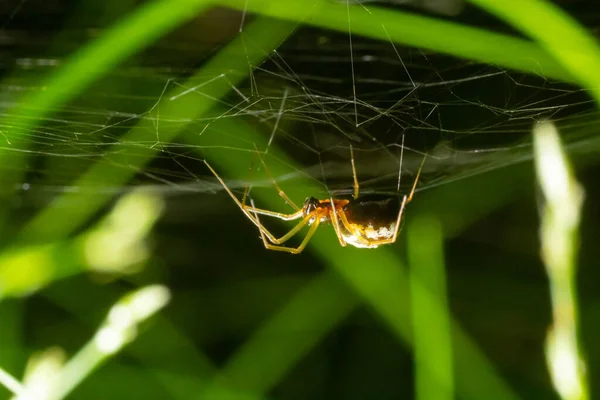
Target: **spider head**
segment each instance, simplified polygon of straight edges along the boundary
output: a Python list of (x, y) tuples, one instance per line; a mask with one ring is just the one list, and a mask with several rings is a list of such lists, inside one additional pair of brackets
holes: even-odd
[(305, 201), (303, 207), (303, 211), (305, 216), (306, 216), (312, 213), (321, 206), (319, 200), (313, 197), (307, 197)]
[(330, 221), (330, 216), (331, 204), (329, 200), (321, 201), (314, 197), (310, 197), (305, 200), (303, 207), (303, 213), (305, 217), (310, 216), (308, 223), (310, 225), (318, 219), (321, 223)]

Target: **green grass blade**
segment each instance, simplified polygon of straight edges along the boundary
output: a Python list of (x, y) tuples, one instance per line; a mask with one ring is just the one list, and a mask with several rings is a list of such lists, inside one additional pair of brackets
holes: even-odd
[[(21, 369), (27, 358), (27, 351), (25, 339), (24, 302), (20, 299), (10, 299), (0, 302), (0, 365), (3, 369), (6, 380), (5, 386), (10, 385), (14, 386), (15, 380), (11, 379), (12, 375), (16, 375)], [(0, 388), (0, 396), (4, 397), (3, 393)]]
[[(160, 111), (160, 118), (191, 122), (210, 109), (215, 101), (232, 90), (232, 86), (237, 84), (248, 76), (249, 65), (260, 65), (269, 55), (294, 29), (296, 25), (265, 19), (258, 19), (246, 27), (244, 32), (230, 44), (211, 59), (197, 74), (181, 86), (191, 88), (202, 84), (208, 80), (226, 73), (228, 80), (223, 79), (209, 86), (203, 86), (205, 97), (181, 96), (175, 101), (169, 100), (184, 91), (179, 88), (165, 94), (157, 106)], [(111, 199), (110, 195), (99, 193), (91, 188), (106, 185), (123, 185), (140, 169), (161, 151), (160, 142), (155, 146), (136, 147), (137, 156), (133, 159), (125, 152), (118, 149), (111, 160), (100, 161), (83, 174), (74, 184), (79, 187), (91, 189), (88, 193), (69, 193), (58, 198), (30, 222), (21, 235), (22, 239), (31, 240), (39, 240), (67, 236), (78, 228)], [(142, 120), (115, 145), (120, 148), (125, 145), (152, 140), (169, 143), (184, 129), (186, 124), (165, 125), (157, 135), (154, 120), (149, 118)], [(244, 41), (258, 43), (259, 47), (251, 47)]]
[(410, 268), (410, 284), (412, 315), (414, 336), (413, 342), (415, 358), (416, 399), (424, 400), (428, 399), (451, 400), (455, 397), (453, 391), (454, 386), (452, 353), (453, 349), (451, 334), (450, 314), (447, 302), (443, 247), (443, 238), (440, 223), (435, 219), (424, 217), (418, 217), (408, 226), (407, 233)]
[(352, 291), (335, 276), (328, 272), (325, 272), (307, 284), (284, 305), (267, 321), (259, 329), (235, 354), (222, 370), (222, 378), (217, 379), (210, 391), (202, 395), (206, 398), (216, 398), (222, 384), (230, 384), (237, 389), (258, 396), (265, 394), (282, 379), (289, 370), (293, 366), (331, 330), (335, 328), (359, 304), (359, 300)]
[[(175, 399), (189, 399), (189, 393), (199, 393), (207, 387), (210, 381), (218, 371), (207, 356), (200, 351), (190, 337), (186, 336), (177, 325), (165, 317), (158, 315), (153, 319), (152, 328), (147, 330), (138, 339), (124, 349), (123, 353), (147, 369), (157, 383), (161, 385)], [(72, 315), (88, 329), (92, 330), (96, 328), (98, 322), (96, 313), (89, 312), (93, 305), (109, 303), (113, 299), (121, 295), (122, 291), (117, 285), (103, 286), (93, 285), (88, 282), (62, 282), (52, 286), (43, 291), (44, 298)], [(182, 380), (181, 375), (191, 378)]]
[(156, 0), (142, 5), (132, 14), (118, 22), (95, 40), (75, 53), (59, 68), (40, 84), (46, 89), (29, 95), (17, 103), (17, 107), (11, 110), (7, 121), (2, 121), (15, 129), (9, 131), (11, 137), (27, 132), (35, 127), (37, 123), (58, 106), (71, 100), (90, 84), (115, 67), (122, 61), (141, 49), (151, 44), (158, 38), (196, 15), (213, 2), (209, 0)]
[(597, 103), (600, 104), (600, 49), (595, 38), (582, 26), (558, 7), (549, 1), (537, 0), (508, 0), (503, 1), (491, 0), (469, 0), (473, 3), (500, 17), (534, 39), (542, 46), (585, 88), (590, 90)]
[[(408, 308), (409, 300), (407, 294), (409, 290), (408, 278), (404, 272), (404, 265), (392, 249), (377, 250), (377, 254), (367, 254), (359, 249), (348, 251), (343, 256), (339, 254), (333, 259), (323, 254), (325, 250), (319, 247), (326, 245), (319, 242), (317, 251), (328, 261), (380, 316), (398, 338), (412, 346), (414, 345)], [(471, 338), (466, 334), (457, 321), (451, 320), (456, 360), (456, 392), (459, 397), (467, 399), (517, 399), (518, 397), (497, 372)], [(434, 306), (441, 310), (443, 306), (436, 302)]]
[(555, 388), (564, 400), (585, 400), (590, 398), (583, 353), (578, 342), (579, 325), (576, 289), (577, 266), (576, 261), (579, 242), (578, 229), (581, 217), (581, 208), (583, 200), (583, 191), (574, 176), (568, 161), (562, 149), (558, 133), (553, 124), (549, 122), (542, 122), (534, 128), (534, 145), (537, 177), (545, 197), (546, 203), (543, 210), (540, 234), (542, 245), (541, 253), (549, 276), (553, 311), (553, 323), (548, 336), (546, 355)]
[[(90, 341), (77, 353), (65, 365), (58, 373), (54, 382), (50, 385), (51, 391), (47, 398), (51, 400), (58, 400), (63, 398), (67, 395), (84, 379), (101, 364), (120, 350), (137, 336), (137, 326), (145, 320), (157, 312), (167, 304), (170, 298), (170, 294), (167, 288), (158, 285), (154, 285), (135, 290), (124, 297), (112, 306), (103, 325), (98, 330)], [(30, 388), (34, 393), (36, 388)]]
[(163, 205), (160, 198), (147, 194), (133, 192), (121, 198), (107, 215), (94, 226), (70, 240), (55, 241), (47, 243), (19, 246), (4, 250), (0, 255), (0, 299), (13, 296), (22, 296), (27, 295), (55, 281), (81, 272), (87, 269), (104, 273), (123, 274), (137, 271), (149, 256), (145, 243), (146, 237), (161, 213)]
[(315, 0), (310, 3), (318, 12), (313, 12), (307, 20), (302, 17), (306, 14), (307, 2), (302, 0), (273, 1), (269, 0), (217, 0), (220, 4), (241, 10), (245, 10), (266, 16), (305, 23), (311, 25), (348, 34), (349, 25), (353, 34), (379, 40), (433, 51), (479, 62), (492, 64), (501, 67), (565, 81), (575, 81), (571, 71), (556, 62), (546, 49), (532, 42), (478, 28), (413, 14), (368, 5), (368, 11), (360, 5), (350, 6), (351, 22), (348, 21), (348, 10), (345, 2), (322, 0)]
[(23, 387), (21, 383), (13, 376), (2, 368), (0, 368), (0, 384), (5, 388), (11, 393), (15, 395), (21, 395), (23, 392)]
[[(10, 141), (9, 145), (0, 150), (0, 159), (5, 166), (12, 166), (6, 174), (0, 174), (3, 181), (0, 187), (0, 202), (8, 204), (22, 175), (27, 170), (23, 166), (27, 151), (28, 142), (20, 139), (31, 132), (55, 110), (76, 97), (89, 85), (115, 67), (126, 58), (155, 41), (160, 36), (191, 18), (212, 3), (208, 0), (155, 0), (139, 6), (137, 10), (117, 23), (88, 45), (73, 54), (56, 70), (37, 84), (44, 89), (23, 96), (0, 122), (2, 137)], [(0, 222), (4, 221), (8, 216), (8, 207), (0, 209)], [(0, 233), (4, 228), (4, 224), (0, 223)]]

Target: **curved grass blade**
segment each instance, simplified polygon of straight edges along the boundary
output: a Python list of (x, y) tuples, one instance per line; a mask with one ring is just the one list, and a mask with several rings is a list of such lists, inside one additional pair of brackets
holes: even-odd
[(565, 68), (574, 79), (583, 87), (590, 91), (596, 102), (600, 105), (600, 49), (595, 38), (581, 25), (558, 7), (549, 1), (535, 0), (514, 0), (506, 1), (484, 0), (469, 0), (470, 2), (479, 6), (496, 15), (534, 39)]
[[(397, 44), (420, 48), (479, 62), (559, 80), (572, 82), (576, 79), (570, 70), (559, 63), (548, 53), (547, 49), (533, 42), (465, 25), (405, 12), (372, 6), (368, 6), (368, 11), (361, 5), (353, 5), (351, 27), (353, 34), (387, 42), (392, 41)], [(345, 3), (325, 0), (314, 0), (309, 4), (320, 11), (312, 14), (310, 18), (305, 20), (301, 18), (307, 7), (307, 2), (302, 0), (288, 0), (284, 2), (268, 0), (217, 0), (220, 4), (237, 9), (250, 11), (261, 15), (293, 21), (303, 22), (307, 24), (348, 34), (348, 11)]]

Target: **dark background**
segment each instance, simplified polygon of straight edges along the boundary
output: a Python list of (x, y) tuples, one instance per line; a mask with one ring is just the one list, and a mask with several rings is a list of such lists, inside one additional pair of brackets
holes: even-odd
[[(336, 101), (311, 104), (300, 86), (331, 99), (352, 97), (348, 36), (303, 26), (278, 49), (280, 60), (272, 57), (254, 73), (262, 100), (255, 108), (277, 110), (284, 91), (297, 96), (286, 105), (306, 105), (286, 114), (276, 140), (313, 178), (326, 182), (329, 189), (349, 189), (348, 146), (357, 148), (357, 167), (366, 191), (394, 192), (397, 177), (391, 169), (382, 175), (377, 155), (388, 153), (386, 145), (398, 145), (405, 134), (408, 167), (414, 169), (423, 151), (438, 155), (426, 163), (421, 186), (406, 216), (431, 211), (441, 215), (456, 202), (470, 203), (496, 196), (502, 198), (460, 229), (448, 233), (444, 245), (450, 307), (453, 314), (507, 381), (524, 398), (555, 398), (544, 359), (544, 341), (551, 322), (548, 283), (539, 255), (539, 196), (535, 183), (529, 135), (535, 121), (551, 117), (567, 128), (571, 117), (587, 117), (594, 122), (593, 105), (586, 93), (570, 85), (414, 49), (398, 48), (410, 76), (406, 74), (391, 44), (353, 37), (357, 94), (367, 104), (391, 110), (388, 114), (355, 129), (353, 104)], [(57, 345), (73, 353), (92, 335), (113, 295), (143, 283), (160, 282), (171, 288), (174, 298), (163, 314), (192, 344), (203, 351), (215, 366), (223, 365), (263, 322), (312, 279), (329, 267), (308, 250), (297, 256), (264, 250), (255, 228), (213, 182), (200, 157), (184, 146), (168, 147), (125, 188), (107, 188), (117, 195), (139, 185), (150, 185), (165, 194), (166, 210), (151, 236), (153, 256), (146, 270), (122, 280), (91, 274), (69, 278), (25, 299), (5, 301), (4, 307), (18, 307), (23, 347), (31, 352)], [(129, 116), (146, 112), (157, 100), (167, 80), (183, 80), (238, 33), (240, 14), (219, 8), (188, 23), (133, 58), (45, 122), (39, 132), (25, 140), (34, 141), (22, 182), (29, 186), (11, 200), (7, 238), (60, 193), (71, 189), (76, 174), (96, 159), (110, 156), (101, 144), (117, 137), (136, 121)], [(369, 307), (360, 306), (336, 326), (269, 391), (270, 398), (302, 399), (313, 398), (406, 398), (413, 394), (413, 361), (411, 349), (399, 343)], [(22, 90), (38, 90), (35, 80), (135, 5), (134, 1), (109, 11), (98, 2), (96, 18), (79, 18), (79, 2), (39, 1), (0, 4), (0, 70), (6, 79), (0, 91), (5, 106)], [(579, 288), (583, 341), (593, 393), (598, 390), (600, 352), (595, 340), (600, 321), (598, 257), (599, 197), (597, 147), (577, 147), (596, 132), (564, 129), (565, 138), (575, 162), (577, 175), (586, 191), (581, 232)], [(140, 368), (139, 361), (126, 352), (96, 372), (73, 393), (73, 398), (139, 397), (169, 399), (158, 383), (119, 380), (120, 368)], [(593, 1), (560, 1), (561, 6), (590, 30), (597, 30), (600, 14)], [(458, 16), (438, 16), (516, 35), (499, 21), (467, 5)], [(142, 335), (139, 340), (157, 345), (157, 364), (176, 374), (178, 364), (187, 373), (183, 354), (164, 354), (156, 343)], [(89, 136), (98, 146), (83, 150), (67, 138), (75, 131), (90, 135), (98, 125), (102, 134)], [(270, 136), (273, 123), (248, 114), (242, 117)], [(24, 352), (6, 360), (6, 369), (20, 371), (28, 355)], [(363, 122), (378, 112), (364, 106), (358, 110)], [(313, 113), (320, 105), (336, 111), (326, 117)], [(86, 158), (73, 160), (63, 156), (81, 151), (89, 152)], [(228, 106), (237, 104), (234, 94), (225, 100)], [(403, 253), (403, 237), (394, 247)], [(250, 94), (248, 81), (239, 89)], [(412, 12), (432, 12), (407, 6)], [(415, 90), (410, 79), (420, 83)]]

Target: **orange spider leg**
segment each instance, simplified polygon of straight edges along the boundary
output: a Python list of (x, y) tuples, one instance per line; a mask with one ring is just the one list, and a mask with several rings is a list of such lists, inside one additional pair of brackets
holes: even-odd
[[(267, 166), (259, 151), (256, 147), (255, 156), (258, 156), (261, 162), (273, 184), (277, 190), (279, 195), (283, 198), (285, 202), (293, 208), (298, 213), (300, 209), (285, 193), (276, 182)], [(286, 214), (268, 211), (268, 210), (257, 209), (259, 214), (271, 216), (279, 218), (285, 220), (292, 220), (298, 218), (282, 218), (283, 215), (290, 216), (296, 214)], [(246, 200), (251, 186), (247, 185), (244, 192), (241, 202), (244, 207), (247, 209)], [(252, 166), (255, 162), (253, 160), (250, 170), (250, 179), (252, 175)], [(214, 170), (209, 167), (214, 174)]]
[[(331, 214), (335, 233), (339, 240), (340, 244), (344, 247), (348, 244), (342, 235), (339, 223), (340, 219), (341, 219), (343, 225), (346, 230), (353, 233), (362, 243), (368, 244), (368, 241), (359, 234), (357, 234), (357, 229), (350, 224), (347, 220), (346, 216), (343, 212), (338, 214), (335, 205), (333, 198), (330, 197), (330, 201), (332, 209)], [(353, 151), (353, 147), (350, 144), (351, 162), (352, 170), (353, 174), (354, 188), (353, 198), (356, 199), (359, 194), (359, 185), (356, 171)], [(338, 215), (341, 217), (338, 220)]]
[[(270, 241), (276, 244), (280, 244), (280, 239), (278, 239), (267, 229), (261, 224), (257, 217), (251, 214), (250, 209), (256, 214), (260, 214), (274, 217), (288, 221), (297, 219), (303, 217), (303, 211), (300, 210), (291, 214), (276, 213), (271, 211), (253, 208), (244, 204), (235, 196), (216, 172), (205, 159), (206, 165), (219, 181), (226, 191), (246, 216), (258, 227), (262, 234), (266, 235)], [(301, 227), (293, 232), (296, 233)]]
[(285, 221), (289, 221), (297, 219), (303, 216), (303, 210), (298, 211), (290, 214), (281, 213), (262, 209), (253, 207), (248, 205), (242, 204), (245, 210), (252, 211), (256, 210), (258, 214), (277, 218)]
[[(278, 242), (273, 244), (279, 245), (284, 243), (294, 236), (296, 234), (309, 222), (312, 217), (311, 213), (298, 223), (286, 234), (277, 240), (277, 241)], [(257, 218), (258, 220), (258, 214), (256, 214)]]
[[(265, 248), (271, 250), (287, 252), (294, 254), (302, 252), (316, 231), (320, 223), (320, 219), (318, 214), (315, 218), (315, 212), (308, 215), (289, 232), (286, 236), (288, 236), (284, 241), (291, 237), (300, 230), (303, 226), (307, 224), (310, 219), (314, 217), (315, 221), (311, 226), (308, 232), (303, 240), (300, 245), (296, 248), (278, 245), (270, 244), (265, 236), (264, 232), (260, 230), (261, 235)], [(259, 220), (258, 214), (255, 214), (256, 219)]]
[(407, 200), (407, 196), (403, 196), (403, 200), (401, 204), (400, 211), (399, 211), (393, 236), (389, 239), (384, 239), (369, 241), (369, 245), (373, 245), (394, 244), (397, 239), (398, 234), (402, 219), (403, 213), (405, 206), (408, 202)]
[(342, 247), (345, 247), (347, 244), (341, 232), (337, 215), (335, 204), (332, 197), (330, 197), (331, 209), (331, 215), (330, 219), (331, 219), (333, 224), (334, 230)]
[(367, 239), (365, 238), (359, 228), (352, 224), (348, 221), (346, 216), (344, 213), (340, 213), (340, 219), (342, 223), (346, 229), (347, 230), (352, 233), (354, 237), (355, 237), (364, 244), (366, 245), (370, 245), (372, 243)]
[(299, 211), (300, 209), (285, 193), (280, 187), (275, 180), (272, 175), (258, 149), (256, 149), (257, 153), (262, 165), (264, 167), (265, 171), (271, 180), (273, 184), (277, 190), (280, 197), (282, 197), (287, 204), (294, 208), (295, 211)]
[(353, 174), (354, 186), (354, 194), (353, 198), (355, 199), (358, 197), (359, 193), (359, 185), (356, 172), (353, 150), (352, 144), (351, 146), (350, 144), (351, 162), (352, 170)]
[[(252, 175), (254, 167), (254, 164), (257, 153), (255, 153), (251, 163), (250, 166), (249, 171), (248, 181), (249, 183), (252, 179)], [(250, 186), (248, 183), (245, 188), (243, 196), (241, 202), (245, 207), (246, 203), (247, 196), (250, 190)]]
[(427, 157), (427, 155), (425, 154), (419, 168), (413, 184), (412, 189), (407, 199), (406, 203), (408, 203), (412, 200), (417, 184), (419, 180), (420, 174), (421, 172)]

